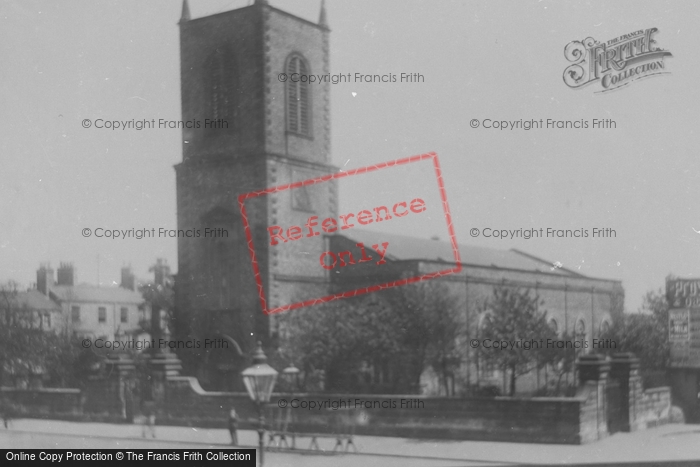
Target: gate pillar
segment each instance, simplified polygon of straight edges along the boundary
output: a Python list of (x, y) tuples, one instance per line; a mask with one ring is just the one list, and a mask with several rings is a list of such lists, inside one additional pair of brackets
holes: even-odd
[(639, 373), (639, 359), (632, 353), (617, 353), (613, 355), (611, 363), (611, 370), (610, 377), (619, 384), (620, 388), (621, 408), (621, 420), (620, 431), (630, 432), (637, 430), (636, 422), (637, 416), (639, 410), (638, 403), (643, 391), (641, 377)]

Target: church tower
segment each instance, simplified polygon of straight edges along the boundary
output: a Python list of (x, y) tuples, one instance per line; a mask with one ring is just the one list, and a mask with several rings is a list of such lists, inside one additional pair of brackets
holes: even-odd
[[(176, 286), (176, 325), (178, 337), (201, 340), (223, 336), (236, 342), (244, 354), (251, 353), (257, 340), (274, 347), (277, 332), (275, 316), (266, 316), (262, 312), (237, 199), (240, 194), (312, 178), (337, 171), (330, 163), (330, 83), (308, 85), (299, 76), (329, 74), (328, 30), (324, 5), (318, 23), (304, 20), (258, 0), (253, 5), (205, 17), (192, 19), (188, 2), (184, 0), (180, 25), (182, 119), (185, 125), (182, 136), (183, 159), (176, 167), (178, 229), (184, 234), (178, 237), (178, 272)], [(272, 306), (291, 303), (299, 287), (326, 287), (326, 278), (316, 262), (325, 245), (319, 236), (312, 252), (287, 253), (285, 258), (269, 246), (267, 226), (301, 224), (311, 215), (326, 217), (337, 215), (337, 187), (331, 182), (250, 199), (246, 205), (267, 302)], [(246, 358), (233, 365), (230, 358), (203, 348), (190, 352), (189, 370), (205, 368), (199, 376), (211, 387), (229, 388), (225, 381), (237, 380)]]

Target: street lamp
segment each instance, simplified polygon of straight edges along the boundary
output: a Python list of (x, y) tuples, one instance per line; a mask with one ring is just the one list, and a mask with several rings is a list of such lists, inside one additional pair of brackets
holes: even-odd
[(299, 378), (300, 370), (291, 363), (290, 366), (282, 370), (282, 373), (286, 380), (290, 385), (292, 389), (292, 395), (294, 392), (294, 386), (296, 385), (298, 390), (299, 382)]
[(279, 373), (266, 363), (267, 358), (264, 353), (262, 348), (262, 344), (259, 340), (257, 348), (253, 357), (253, 365), (242, 372), (242, 377), (249, 396), (253, 402), (257, 405), (259, 417), (259, 426), (258, 430), (259, 438), (260, 466), (263, 466), (264, 432), (264, 425), (263, 404), (268, 403), (278, 374)]
[[(290, 366), (282, 370), (282, 375), (291, 389), (291, 398), (294, 398), (295, 385), (298, 390), (299, 388), (299, 378), (300, 370), (291, 363)], [(292, 406), (287, 407), (286, 415), (282, 430), (283, 432), (280, 439), (280, 445), (283, 439), (286, 445), (286, 433), (289, 429), (289, 425), (292, 420)], [(293, 430), (292, 435), (292, 449), (296, 449), (296, 434)]]

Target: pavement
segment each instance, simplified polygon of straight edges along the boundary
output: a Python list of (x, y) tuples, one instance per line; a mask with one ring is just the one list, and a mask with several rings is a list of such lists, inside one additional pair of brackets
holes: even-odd
[[(319, 439), (320, 451), (309, 451), (310, 438), (297, 439), (297, 451), (265, 450), (265, 466), (320, 466), (398, 466), (490, 466), (623, 463), (634, 465), (655, 461), (657, 465), (663, 465), (670, 461), (693, 461), (686, 464), (700, 466), (700, 425), (671, 424), (633, 433), (618, 433), (597, 442), (581, 446), (473, 441), (420, 440), (389, 437), (356, 436), (354, 441), (359, 453), (332, 454), (335, 439)], [(0, 425), (0, 448), (25, 449), (105, 449), (222, 448), (231, 447), (228, 430), (165, 426), (156, 426), (156, 439), (143, 439), (141, 425), (71, 422), (54, 420), (14, 419), (7, 430)], [(256, 447), (258, 440), (257, 432), (250, 430), (239, 430), (238, 435), (241, 447)]]

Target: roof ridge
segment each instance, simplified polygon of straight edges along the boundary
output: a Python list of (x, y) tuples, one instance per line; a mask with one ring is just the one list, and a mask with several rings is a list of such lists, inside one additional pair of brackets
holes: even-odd
[(512, 248), (509, 250), (533, 260), (549, 266), (553, 266), (572, 275), (582, 278), (589, 278), (586, 276), (569, 269), (562, 266), (557, 266), (557, 262), (553, 263), (547, 261), (543, 259), (515, 248)]

